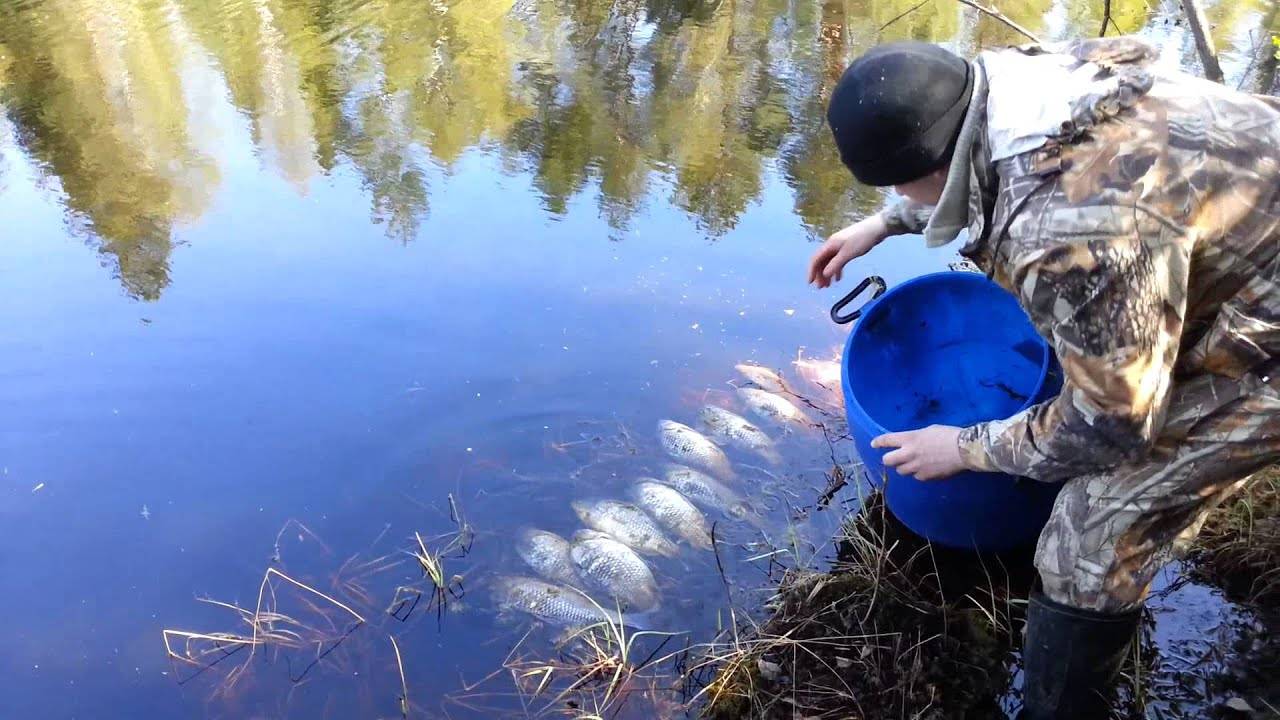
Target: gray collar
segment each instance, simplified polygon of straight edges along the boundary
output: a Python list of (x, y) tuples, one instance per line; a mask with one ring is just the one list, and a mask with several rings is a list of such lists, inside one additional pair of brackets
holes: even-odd
[(959, 133), (942, 194), (924, 231), (926, 245), (931, 248), (947, 244), (954, 240), (962, 230), (969, 225), (971, 180), (973, 176), (972, 150), (984, 117), (987, 88), (985, 71), (980, 63), (974, 62), (974, 85), (969, 106)]

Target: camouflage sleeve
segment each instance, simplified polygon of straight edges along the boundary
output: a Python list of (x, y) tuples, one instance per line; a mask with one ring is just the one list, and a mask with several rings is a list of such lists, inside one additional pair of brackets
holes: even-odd
[(885, 223), (891, 235), (918, 234), (923, 232), (933, 211), (933, 207), (913, 202), (903, 198), (898, 198), (890, 203), (887, 207), (880, 211), (880, 216)]
[(1051, 341), (1064, 371), (1064, 386), (1058, 398), (1032, 407), (1008, 419), (978, 424), (963, 430), (959, 441), (962, 458), (971, 469), (995, 471), (1047, 481), (1058, 481), (1105, 469), (1147, 455), (1163, 424), (1183, 320), (1188, 271), (1188, 251), (1178, 231), (1129, 207), (1099, 206), (1077, 208), (1061, 207), (1044, 212), (1035, 224), (1044, 241), (1011, 263), (1011, 276), (1021, 301), (1040, 333)]

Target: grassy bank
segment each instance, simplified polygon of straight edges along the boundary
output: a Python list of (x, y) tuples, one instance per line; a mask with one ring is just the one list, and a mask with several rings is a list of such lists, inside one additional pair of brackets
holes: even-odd
[[(869, 720), (909, 717), (935, 720), (1005, 718), (1006, 706), (1018, 706), (1014, 675), (1027, 593), (1034, 577), (1029, 550), (1019, 556), (979, 556), (932, 547), (902, 530), (874, 495), (866, 509), (844, 525), (838, 560), (829, 572), (798, 571), (787, 574), (768, 604), (769, 618), (762, 625), (713, 649), (718, 673), (704, 691), (704, 718), (855, 718)], [(1209, 514), (1186, 568), (1194, 583), (1222, 589), (1229, 600), (1254, 608), (1253, 615), (1237, 607), (1223, 616), (1252, 618), (1252, 626), (1223, 627), (1230, 641), (1211, 651), (1189, 655), (1187, 647), (1163, 647), (1156, 642), (1155, 623), (1169, 623), (1165, 634), (1195, 619), (1196, 608), (1177, 618), (1155, 601), (1120, 683), (1115, 717), (1144, 717), (1153, 703), (1158, 717), (1270, 717), (1280, 700), (1261, 667), (1274, 667), (1280, 647), (1272, 638), (1280, 606), (1280, 467), (1260, 473), (1241, 493)]]
[[(929, 546), (898, 535), (879, 504), (862, 512), (846, 525), (837, 563), (830, 573), (804, 571), (787, 574), (770, 603), (771, 618), (754, 632), (716, 649), (720, 672), (706, 690), (705, 718), (1005, 718), (997, 700), (1006, 694), (1011, 681), (1009, 658), (1022, 607), (1011, 588), (1018, 584), (998, 557), (972, 558), (964, 569)], [(965, 573), (975, 581), (956, 583)]]
[(1192, 571), (1203, 580), (1221, 588), (1235, 601), (1273, 610), (1280, 609), (1280, 467), (1273, 467), (1262, 472), (1251, 481), (1243, 491), (1213, 511), (1207, 519), (1191, 555)]

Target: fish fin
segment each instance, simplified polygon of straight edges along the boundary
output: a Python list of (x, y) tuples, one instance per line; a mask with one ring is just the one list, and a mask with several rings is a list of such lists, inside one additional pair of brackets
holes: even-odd
[(765, 514), (758, 508), (754, 506), (744, 504), (745, 511), (741, 515), (733, 516), (733, 519), (741, 521), (754, 528), (762, 531), (770, 529)]
[(642, 613), (623, 613), (617, 618), (622, 625), (640, 631), (646, 631), (651, 629), (651, 617), (653, 610)]

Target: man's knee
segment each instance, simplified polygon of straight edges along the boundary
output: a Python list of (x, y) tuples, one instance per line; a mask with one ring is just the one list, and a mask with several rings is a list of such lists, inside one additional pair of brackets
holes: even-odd
[(1059, 494), (1050, 518), (1040, 536), (1035, 557), (1044, 593), (1049, 599), (1068, 606), (1105, 613), (1122, 613), (1141, 606), (1152, 578), (1158, 568), (1155, 562), (1156, 550), (1131, 530), (1140, 516), (1132, 511), (1111, 509), (1104, 513), (1098, 498), (1104, 496), (1105, 479), (1093, 477), (1074, 480), (1067, 483)]

